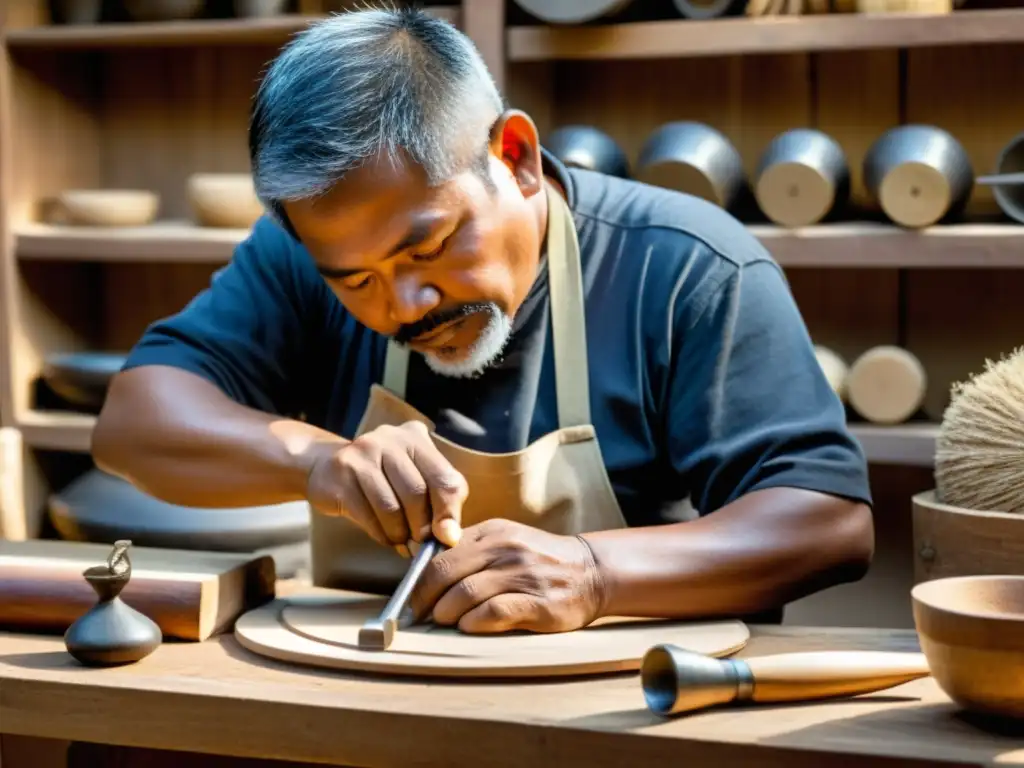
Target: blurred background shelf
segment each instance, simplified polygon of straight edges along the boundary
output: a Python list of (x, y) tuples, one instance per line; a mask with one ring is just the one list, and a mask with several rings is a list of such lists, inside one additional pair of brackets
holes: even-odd
[[(317, 14), (295, 14), (264, 18), (236, 19), (207, 19), (154, 22), (130, 22), (72, 25), (52, 25), (9, 30), (5, 36), (10, 48), (74, 49), (163, 46), (281, 44), (294, 34), (304, 29), (312, 22), (324, 16)], [(432, 14), (458, 24), (460, 9), (454, 6), (433, 6), (428, 9)]]
[[(837, 223), (792, 230), (766, 225), (750, 225), (749, 230), (763, 242), (783, 267), (928, 269), (969, 268), (1024, 268), (1024, 226), (1005, 224), (964, 224), (934, 227), (920, 231), (909, 231), (893, 225), (865, 223)], [(36, 261), (155, 262), (209, 264), (226, 264), (235, 248), (249, 233), (245, 230), (198, 227), (186, 222), (164, 222), (143, 227), (97, 228), (23, 224), (16, 230), (16, 253), (19, 260)]]
[[(882, 426), (859, 423), (851, 423), (851, 431), (860, 442), (872, 463), (927, 467), (932, 466), (938, 426), (930, 423), (915, 423), (892, 426)], [(35, 449), (80, 452), (89, 452), (91, 435), (97, 419), (93, 415), (50, 411), (31, 411), (24, 415), (19, 424), (25, 443)]]
[(512, 26), (507, 33), (507, 54), (509, 62), (529, 62), (555, 60), (685, 58), (730, 55), (866, 50), (874, 49), (1019, 43), (1024, 40), (1024, 9), (962, 10), (949, 14), (924, 15), (919, 13), (847, 14), (753, 18), (727, 18), (707, 20), (671, 20), (574, 27), (536, 26)]

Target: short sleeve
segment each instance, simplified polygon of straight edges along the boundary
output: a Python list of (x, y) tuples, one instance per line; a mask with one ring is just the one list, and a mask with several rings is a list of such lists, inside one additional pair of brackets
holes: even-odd
[(178, 313), (153, 323), (130, 352), (124, 370), (150, 365), (177, 367), (206, 378), (239, 403), (270, 413), (287, 413), (295, 399), (294, 382), (301, 381), (305, 347), (313, 342), (309, 330), (317, 328), (317, 307), (322, 306), (318, 292), (326, 289), (294, 240), (268, 218), (260, 219), (247, 239), (236, 247), (230, 264), (215, 273), (209, 285)]
[(666, 428), (672, 465), (689, 484), (692, 504), (700, 514), (707, 514), (754, 490), (785, 486), (822, 492), (871, 504), (866, 458), (847, 427), (845, 409), (820, 369), (809, 334), (780, 268), (769, 259), (743, 264), (715, 288), (713, 294), (693, 309), (681, 308), (673, 319), (677, 348), (672, 350)]

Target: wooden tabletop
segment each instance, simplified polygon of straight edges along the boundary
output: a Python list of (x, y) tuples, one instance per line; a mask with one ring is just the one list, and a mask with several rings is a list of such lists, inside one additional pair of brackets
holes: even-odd
[[(1024, 765), (1024, 739), (986, 732), (960, 715), (931, 679), (915, 681), (883, 693), (829, 703), (720, 710), (664, 721), (645, 710), (637, 675), (539, 683), (422, 682), (356, 676), (287, 666), (252, 655), (228, 635), (195, 644), (166, 644), (135, 666), (103, 670), (82, 669), (66, 653), (60, 638), (0, 633), (0, 730), (10, 734), (246, 757), (258, 757), (336, 765), (432, 765), (545, 766), (700, 765), (815, 766), (898, 765)], [(752, 640), (741, 656), (792, 651), (833, 649), (917, 650), (916, 635), (911, 631), (752, 627)]]

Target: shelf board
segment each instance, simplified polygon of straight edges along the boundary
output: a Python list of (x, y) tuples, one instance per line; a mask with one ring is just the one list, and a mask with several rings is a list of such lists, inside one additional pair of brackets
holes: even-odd
[[(932, 466), (933, 462), (938, 426), (933, 424), (906, 424), (894, 426), (880, 426), (856, 423), (851, 425), (851, 430), (872, 463), (918, 466)], [(33, 411), (25, 415), (18, 424), (26, 444), (36, 449), (75, 452), (88, 452), (90, 448), (91, 434), (97, 419), (93, 415), (51, 411), (47, 412)]]
[(86, 453), (90, 452), (91, 434), (96, 422), (96, 417), (92, 415), (57, 411), (31, 411), (20, 419), (17, 426), (26, 445), (36, 449)]
[(16, 254), (19, 259), (28, 260), (197, 263), (226, 264), (231, 258), (234, 248), (249, 234), (249, 230), (201, 227), (185, 222), (161, 222), (149, 226), (119, 228), (45, 225), (33, 224), (18, 227), (16, 233)]
[[(185, 46), (207, 44), (222, 45), (281, 44), (294, 34), (303, 30), (311, 23), (327, 17), (322, 15), (287, 14), (268, 18), (191, 20), (156, 22), (126, 22), (74, 25), (49, 25), (8, 30), (3, 37), (10, 48), (76, 48), (80, 49), (149, 46)], [(431, 14), (459, 25), (460, 15), (458, 6), (433, 6), (426, 8)]]
[(1007, 224), (962, 224), (933, 227), (917, 231), (904, 229), (893, 225), (862, 223), (842, 223), (791, 230), (770, 226), (748, 226), (749, 230), (765, 245), (779, 264), (785, 267), (933, 268), (1024, 268), (1024, 226)]
[(775, 53), (1012, 43), (1024, 41), (1024, 9), (999, 9), (962, 11), (932, 15), (909, 13), (859, 13), (811, 16), (718, 19), (702, 21), (674, 20), (588, 26), (511, 26), (507, 33), (507, 56), (511, 62), (557, 60), (645, 59)]
[[(949, 225), (914, 232), (883, 224), (851, 223), (826, 225), (790, 230), (769, 226), (748, 227), (764, 244), (783, 267), (872, 268), (1024, 268), (1024, 226), (993, 224)], [(206, 228), (183, 222), (169, 222), (134, 228), (99, 228), (27, 224), (17, 229), (16, 254), (22, 260), (197, 263), (227, 264), (237, 244), (248, 235), (248, 230)]]

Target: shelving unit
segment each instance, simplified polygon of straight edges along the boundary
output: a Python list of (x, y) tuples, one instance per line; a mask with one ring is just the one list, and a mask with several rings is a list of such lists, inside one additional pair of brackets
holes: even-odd
[[(39, 531), (45, 493), (61, 483), (55, 460), (87, 453), (94, 416), (37, 409), (32, 389), (48, 351), (126, 350), (149, 323), (182, 307), (226, 263), (245, 231), (202, 229), (190, 224), (183, 183), (192, 171), (248, 171), (245, 130), (249, 100), (263, 66), (290, 37), (321, 13), (258, 20), (223, 20), (60, 27), (46, 25), (45, 0), (15, 0), (0, 9), (0, 424), (20, 427), (26, 446), (28, 531)], [(947, 16), (851, 14), (701, 21), (643, 21), (556, 29), (531, 22), (503, 0), (454, 0), (431, 10), (461, 26), (475, 41), (512, 104), (531, 113), (543, 137), (562, 124), (589, 123), (609, 132), (634, 159), (646, 135), (668, 120), (695, 119), (716, 126), (737, 145), (748, 173), (771, 138), (790, 127), (817, 126), (839, 140), (852, 163), (854, 204), (869, 214), (873, 207), (858, 172), (865, 150), (880, 133), (899, 123), (932, 122), (959, 137), (979, 172), (990, 170), (1001, 147), (1024, 127), (1024, 109), (1012, 98), (1024, 73), (1024, 9), (964, 10)], [(852, 425), (872, 464), (882, 562), (872, 585), (908, 578), (909, 496), (930, 486), (935, 436), (951, 385), (1019, 344), (1024, 321), (1024, 227), (1005, 221), (987, 188), (977, 187), (967, 209), (974, 222), (912, 232), (866, 220), (789, 231), (759, 224), (749, 226), (782, 265), (813, 337), (850, 359), (876, 344), (900, 344), (917, 354), (929, 372), (929, 394), (919, 421), (893, 427)], [(42, 203), (62, 189), (86, 186), (128, 186), (153, 189), (161, 195), (160, 224), (123, 230), (88, 230), (43, 224)]]

